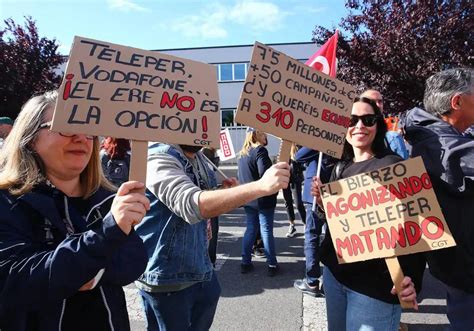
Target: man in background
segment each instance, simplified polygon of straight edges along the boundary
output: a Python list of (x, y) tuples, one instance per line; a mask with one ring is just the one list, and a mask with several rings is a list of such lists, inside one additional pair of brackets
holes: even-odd
[(408, 112), (404, 123), (405, 137), (412, 148), (411, 157), (421, 156), (432, 182), (441, 209), (457, 246), (428, 252), (427, 259), (431, 274), (446, 284), (447, 294), (447, 313), (451, 330), (474, 330), (474, 141), (470, 135), (462, 135), (474, 122), (474, 86), (472, 80), (473, 70), (469, 68), (460, 68), (442, 71), (428, 78), (425, 89), (424, 104), (426, 111), (416, 108)]
[[(305, 147), (303, 147), (296, 152), (295, 161), (306, 165), (306, 169), (304, 178), (302, 199), (306, 210), (306, 218), (304, 238), (305, 274), (304, 278), (295, 280), (294, 287), (300, 291), (315, 297), (320, 297), (325, 295), (321, 286), (322, 275), (320, 265), (320, 245), (324, 221), (316, 213), (312, 211), (313, 203), (313, 197), (311, 194), (311, 183), (313, 178), (317, 173), (319, 152), (315, 150)], [(329, 180), (333, 164), (333, 159), (325, 155), (322, 159), (320, 179), (325, 183)]]

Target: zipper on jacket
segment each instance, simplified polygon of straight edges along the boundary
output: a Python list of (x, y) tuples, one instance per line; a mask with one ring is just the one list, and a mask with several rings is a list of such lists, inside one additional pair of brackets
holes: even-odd
[(74, 234), (75, 230), (71, 220), (70, 217), (68, 204), (68, 200), (66, 195), (64, 195), (64, 201), (65, 213), (65, 217), (63, 220), (63, 221), (65, 224), (68, 234), (69, 235), (70, 235)]
[(62, 307), (59, 321), (58, 330), (60, 331), (62, 327), (62, 322), (64, 315), (66, 304), (66, 299), (64, 299), (62, 305)]
[(101, 294), (105, 307), (107, 310), (109, 318), (109, 322), (111, 329), (111, 331), (114, 331), (114, 327), (112, 322), (112, 318), (111, 311), (108, 305), (102, 286), (99, 287)]

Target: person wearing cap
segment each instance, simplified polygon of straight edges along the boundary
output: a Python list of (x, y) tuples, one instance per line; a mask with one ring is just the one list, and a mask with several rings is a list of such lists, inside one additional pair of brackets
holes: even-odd
[[(261, 234), (268, 265), (267, 271), (267, 275), (271, 277), (277, 273), (278, 269), (273, 232), (274, 215), (277, 199), (277, 192), (270, 195), (249, 201), (244, 206), (247, 225), (243, 240), (242, 249), (241, 273), (247, 273), (253, 270), (253, 264), (251, 263), (252, 253), (252, 247), (259, 228)], [(239, 181), (243, 183), (248, 183), (258, 180), (263, 177), (272, 164), (266, 148), (267, 142), (267, 137), (265, 133), (252, 128), (248, 128), (245, 140), (239, 156), (238, 167), (238, 173)]]
[(13, 126), (13, 121), (8, 117), (0, 117), (0, 149), (3, 145), (3, 143), (6, 138), (10, 132)]

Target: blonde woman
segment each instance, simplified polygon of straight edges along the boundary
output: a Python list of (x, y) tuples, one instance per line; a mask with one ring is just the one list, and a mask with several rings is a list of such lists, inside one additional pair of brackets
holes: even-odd
[[(243, 240), (242, 252), (241, 273), (247, 273), (253, 270), (253, 265), (251, 261), (252, 246), (257, 235), (258, 229), (260, 230), (264, 246), (265, 253), (268, 265), (267, 275), (271, 277), (277, 273), (278, 267), (275, 250), (273, 231), (274, 212), (276, 206), (277, 194), (273, 194), (250, 202), (244, 205), (247, 225)], [(238, 165), (238, 175), (240, 183), (248, 183), (258, 180), (262, 177), (266, 170), (272, 166), (272, 162), (265, 147), (267, 144), (267, 137), (265, 133), (248, 127), (245, 141), (241, 150)]]
[(58, 96), (57, 92), (47, 92), (42, 95), (31, 98), (23, 107), (0, 154), (0, 330), (130, 330), (122, 286), (138, 278), (146, 266), (147, 258), (143, 243), (132, 228), (139, 223), (149, 208), (149, 201), (144, 195), (129, 192), (145, 185), (137, 182), (125, 182), (114, 196), (113, 186), (106, 180), (102, 172), (99, 157), (99, 143), (97, 137), (82, 134), (50, 132), (54, 106)]

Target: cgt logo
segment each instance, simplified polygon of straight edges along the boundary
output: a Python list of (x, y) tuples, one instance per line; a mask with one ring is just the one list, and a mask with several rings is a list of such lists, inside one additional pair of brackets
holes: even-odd
[(448, 243), (447, 240), (440, 240), (442, 241), (438, 241), (432, 242), (431, 247), (436, 249), (437, 248), (441, 248), (446, 247)]

